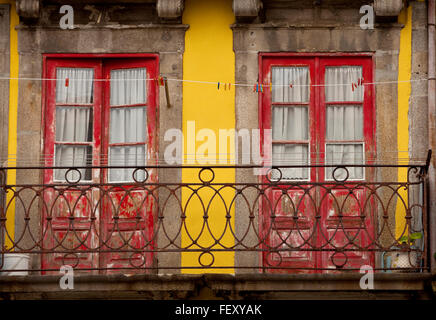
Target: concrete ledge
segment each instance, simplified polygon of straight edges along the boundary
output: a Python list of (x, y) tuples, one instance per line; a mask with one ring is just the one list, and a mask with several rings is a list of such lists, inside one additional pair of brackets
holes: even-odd
[(177, 275), (76, 275), (74, 279), (74, 290), (62, 290), (59, 285), (60, 276), (0, 276), (0, 300), (21, 299), (431, 299), (435, 296), (431, 286), (435, 287), (436, 279), (429, 274), (375, 274), (374, 279), (374, 290), (361, 290), (359, 284), (361, 274), (331, 274), (289, 275), (246, 274), (238, 275), (212, 274), (196, 275)]

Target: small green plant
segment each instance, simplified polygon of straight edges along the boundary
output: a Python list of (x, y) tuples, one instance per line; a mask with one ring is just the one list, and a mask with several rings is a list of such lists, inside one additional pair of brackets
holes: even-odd
[(422, 238), (422, 233), (418, 232), (416, 232), (409, 235), (410, 236), (406, 235), (402, 236), (399, 241), (402, 244), (407, 244), (409, 242), (413, 244), (414, 241)]

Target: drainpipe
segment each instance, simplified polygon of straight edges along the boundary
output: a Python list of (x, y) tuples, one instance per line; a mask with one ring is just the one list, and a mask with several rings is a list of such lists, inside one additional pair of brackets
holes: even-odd
[[(435, 129), (436, 99), (436, 65), (435, 56), (436, 52), (435, 41), (435, 0), (428, 0), (428, 80), (428, 122), (429, 148), (436, 152), (436, 133)], [(436, 261), (434, 255), (436, 251), (436, 186), (435, 157), (434, 155), (429, 168), (429, 208), (428, 212), (429, 216), (430, 252), (430, 265), (432, 274), (436, 274)]]

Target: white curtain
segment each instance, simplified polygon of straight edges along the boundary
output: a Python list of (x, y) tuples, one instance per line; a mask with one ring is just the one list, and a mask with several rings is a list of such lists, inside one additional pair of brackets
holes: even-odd
[[(325, 74), (325, 95), (326, 101), (363, 101), (364, 93), (364, 85), (359, 85), (359, 79), (362, 79), (362, 66), (341, 66), (339, 67), (326, 67)], [(353, 83), (358, 85), (357, 88), (352, 86)]]
[[(272, 99), (273, 103), (305, 103), (310, 101), (310, 76), (308, 67), (272, 67)], [(273, 105), (272, 116), (272, 120), (273, 140), (293, 140), (295, 141), (308, 140), (309, 136), (308, 106), (283, 106)], [(273, 165), (308, 165), (308, 144), (302, 144), (273, 144), (272, 151)], [(297, 180), (308, 179), (308, 168), (281, 168), (282, 180)], [(272, 179), (278, 179), (279, 175), (276, 171), (272, 171)]]
[[(284, 144), (274, 144), (272, 148), (273, 158), (273, 165), (277, 166), (284, 165), (308, 165), (308, 145)], [(281, 180), (303, 180), (308, 179), (308, 168), (280, 168), (282, 175)], [(273, 179), (279, 179), (279, 174), (273, 169), (272, 176)]]
[[(363, 144), (326, 144), (326, 150), (327, 164), (331, 164), (335, 165), (340, 164), (363, 164)], [(349, 174), (348, 179), (362, 179), (364, 173), (362, 167), (347, 167), (348, 172)], [(338, 169), (335, 173), (335, 178), (338, 180), (342, 180), (346, 178), (346, 171), (342, 169)], [(332, 176), (334, 168), (327, 168), (327, 179), (333, 179), (333, 176)]]
[[(55, 134), (56, 138), (55, 155), (55, 166), (83, 166), (90, 165), (92, 160), (92, 147), (88, 146), (69, 145), (61, 144), (64, 142), (74, 142), (78, 143), (89, 142), (93, 140), (92, 134), (93, 130), (93, 116), (91, 107), (68, 106), (56, 106), (56, 121)], [(71, 68), (57, 68), (56, 97), (57, 104), (91, 104), (93, 101), (93, 69)], [(81, 177), (81, 181), (87, 180), (91, 180), (91, 169), (80, 169)], [(65, 181), (66, 170), (55, 170), (55, 180)], [(74, 171), (70, 171), (68, 178), (70, 181), (79, 179), (79, 174)]]
[(273, 140), (308, 140), (308, 107), (286, 106), (273, 106), (273, 113), (272, 118), (273, 124), (272, 126), (273, 130)]
[[(273, 126), (273, 140), (308, 140), (308, 107), (286, 106), (274, 106), (272, 118)], [(274, 165), (307, 165), (308, 155), (308, 145), (278, 144), (274, 144), (272, 149)], [(308, 168), (282, 168), (282, 179), (290, 180), (291, 179), (308, 179)], [(275, 173), (273, 170), (273, 178), (276, 179)]]
[(75, 104), (88, 104), (93, 103), (93, 86), (94, 70), (89, 68), (57, 68), (56, 73), (56, 103)]
[(87, 107), (56, 107), (56, 141), (61, 142), (87, 142), (92, 141), (92, 109)]
[[(310, 76), (308, 67), (272, 67), (272, 102), (308, 102), (310, 95)], [(292, 85), (292, 88), (289, 86)]]
[[(360, 142), (352, 142), (358, 140), (363, 140), (363, 109), (362, 105), (328, 105), (326, 108), (326, 140), (332, 143), (326, 143), (326, 164), (364, 164), (364, 145)], [(325, 74), (325, 91), (326, 101), (335, 101), (339, 102), (346, 101), (363, 101), (364, 93), (364, 85), (359, 85), (353, 89), (352, 83), (359, 84), (359, 79), (362, 79), (362, 67), (358, 66), (341, 66), (339, 67), (327, 67)], [(364, 170), (360, 167), (353, 168), (347, 167), (349, 175), (348, 179), (362, 179), (364, 176)], [(339, 180), (345, 179), (346, 175), (346, 170), (338, 169), (335, 173), (335, 178)], [(326, 179), (333, 179), (333, 168), (326, 168)], [(346, 143), (334, 143), (332, 142), (345, 139)]]
[[(147, 119), (146, 113), (147, 109), (144, 105), (143, 107), (131, 107), (111, 108), (110, 115), (110, 135), (109, 140), (111, 144), (116, 143), (141, 143), (140, 145), (130, 146), (114, 146), (110, 147), (109, 154), (110, 165), (117, 166), (142, 166), (146, 165), (146, 153), (147, 147), (146, 143)], [(121, 106), (146, 103), (146, 68), (138, 69), (123, 69), (111, 71), (111, 80), (110, 97), (111, 105)], [(134, 169), (111, 169), (109, 177), (110, 181), (134, 181), (132, 176)], [(145, 177), (142, 170), (137, 172), (136, 179), (141, 180)]]
[(122, 108), (111, 108), (110, 113), (110, 143), (142, 142), (146, 142), (146, 125), (147, 121), (146, 116), (146, 107), (124, 107)]
[(331, 105), (326, 107), (326, 140), (363, 140), (363, 109), (361, 105)]
[[(75, 166), (90, 166), (92, 163), (92, 147), (88, 146), (77, 146), (65, 145), (57, 144), (55, 148), (55, 166), (66, 166), (70, 167)], [(56, 169), (55, 172), (55, 179), (61, 181), (65, 181), (67, 177), (68, 181), (77, 181), (80, 177), (80, 181), (88, 181), (92, 179), (91, 174), (91, 169), (78, 169), (80, 172), (80, 174), (75, 171), (70, 171), (66, 177), (65, 175), (68, 169)]]
[(136, 68), (134, 69), (120, 69), (111, 71), (110, 104), (113, 106), (120, 105), (145, 104), (147, 100), (146, 83), (146, 68)]

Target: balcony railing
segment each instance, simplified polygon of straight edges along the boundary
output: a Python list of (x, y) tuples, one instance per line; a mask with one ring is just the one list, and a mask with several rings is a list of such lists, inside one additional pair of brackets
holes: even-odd
[[(0, 168), (1, 203), (0, 207), (1, 273), (58, 274), (60, 266), (69, 265), (76, 271), (93, 274), (104, 273), (175, 273), (183, 269), (210, 272), (268, 272), (291, 273), (358, 271), (364, 265), (369, 266), (377, 272), (425, 272), (429, 267), (427, 216), (427, 165), (370, 165), (331, 166), (325, 165), (272, 167), (262, 176), (253, 175), (254, 166), (211, 166), (91, 167), (92, 177), (104, 182), (83, 181), (83, 168), (26, 167)], [(312, 176), (323, 176), (332, 171), (333, 179), (317, 182), (282, 179), (283, 168), (307, 168)], [(109, 170), (130, 169), (133, 181), (120, 183), (103, 181)], [(351, 168), (362, 168), (365, 179), (349, 180)], [(19, 183), (12, 185), (6, 183), (7, 177), (13, 170)], [(65, 181), (53, 182), (54, 170), (61, 170)], [(192, 183), (181, 182), (182, 171), (191, 173)], [(404, 181), (396, 181), (400, 170), (406, 172)], [(229, 176), (237, 182), (227, 183)]]

